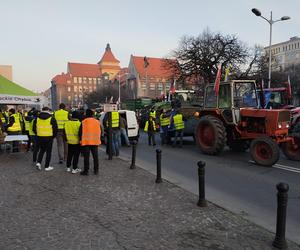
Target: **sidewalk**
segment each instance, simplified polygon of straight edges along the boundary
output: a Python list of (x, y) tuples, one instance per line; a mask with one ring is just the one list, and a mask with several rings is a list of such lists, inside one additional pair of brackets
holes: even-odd
[[(155, 184), (155, 176), (139, 168), (133, 170), (129, 170), (130, 163), (119, 159), (107, 160), (103, 152), (99, 150), (100, 156), (100, 169), (98, 177), (91, 170), (89, 176), (81, 176), (64, 172), (65, 168), (57, 164), (50, 164), (56, 168), (50, 172), (36, 170), (31, 164), (31, 154), (0, 154), (0, 216), (1, 220), (0, 229), (0, 249), (151, 249), (263, 249), (273, 249), (271, 245), (274, 238), (274, 234), (236, 215), (210, 203), (207, 208), (200, 208), (196, 206), (197, 200), (196, 196), (166, 181), (160, 184)], [(298, 245), (288, 241), (289, 249), (300, 249)], [(57, 163), (56, 154), (52, 163)], [(55, 148), (52, 153), (57, 153)], [(79, 165), (82, 166), (82, 158)]]

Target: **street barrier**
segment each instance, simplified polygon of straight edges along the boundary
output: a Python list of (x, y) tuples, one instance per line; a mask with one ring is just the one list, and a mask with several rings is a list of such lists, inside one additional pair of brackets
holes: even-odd
[(134, 140), (132, 143), (132, 159), (130, 169), (134, 169), (136, 168), (135, 164), (136, 158), (136, 148), (137, 142)]
[(276, 231), (276, 235), (272, 245), (277, 248), (280, 249), (287, 249), (287, 243), (285, 238), (286, 224), (286, 212), (287, 208), (288, 196), (289, 185), (285, 183), (279, 183), (276, 185), (277, 191), (278, 189), (277, 196), (277, 214)]
[(160, 183), (162, 182), (161, 173), (161, 151), (160, 149), (156, 149), (156, 153), (157, 167), (157, 175), (155, 183), (156, 181), (156, 183)]
[(198, 175), (199, 193), (199, 199), (197, 205), (200, 207), (207, 207), (207, 203), (205, 197), (205, 163), (204, 161), (200, 161), (197, 163), (198, 167)]

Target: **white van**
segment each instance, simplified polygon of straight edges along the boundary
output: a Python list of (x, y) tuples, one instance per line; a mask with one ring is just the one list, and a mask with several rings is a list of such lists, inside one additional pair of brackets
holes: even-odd
[[(136, 113), (134, 111), (126, 110), (118, 110), (119, 114), (127, 121), (127, 133), (129, 140), (135, 140), (137, 141), (139, 137), (139, 125), (137, 121)], [(102, 132), (103, 130), (104, 132), (102, 123), (106, 112), (103, 112), (100, 117), (101, 124), (102, 128)]]

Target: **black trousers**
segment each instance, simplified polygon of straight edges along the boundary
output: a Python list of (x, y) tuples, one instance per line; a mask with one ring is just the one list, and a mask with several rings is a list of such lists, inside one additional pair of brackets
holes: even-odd
[(39, 147), (38, 159), (37, 162), (40, 163), (42, 162), (45, 151), (46, 153), (45, 168), (49, 167), (50, 162), (51, 158), (52, 148), (53, 142), (53, 138), (51, 137), (39, 137), (38, 135), (37, 140)]
[(31, 135), (30, 138), (31, 136), (31, 140), (33, 144), (33, 162), (36, 162), (37, 160), (37, 156), (39, 151), (39, 147), (38, 140), (36, 135)]
[(77, 169), (78, 161), (80, 153), (81, 148), (80, 144), (68, 144), (68, 149), (67, 160), (66, 165), (68, 169), (71, 165), (72, 163), (73, 169)]
[(88, 172), (89, 170), (89, 158), (90, 152), (92, 153), (94, 165), (94, 172), (96, 172), (97, 173), (99, 169), (98, 154), (98, 146), (96, 145), (85, 145), (87, 146), (82, 146), (82, 148), (81, 148), (83, 152), (84, 158), (84, 172)]
[(27, 151), (29, 151), (31, 146), (31, 141), (32, 143), (31, 138), (30, 134), (29, 136), (29, 131), (25, 131), (25, 133), (28, 137), (27, 146)]

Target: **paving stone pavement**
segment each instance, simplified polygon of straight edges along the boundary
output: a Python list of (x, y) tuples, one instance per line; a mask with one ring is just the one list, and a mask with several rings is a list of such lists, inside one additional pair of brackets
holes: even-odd
[[(151, 249), (263, 249), (273, 249), (271, 245), (274, 238), (274, 234), (242, 218), (209, 202), (207, 208), (200, 208), (195, 205), (198, 197), (166, 181), (160, 184), (155, 184), (155, 176), (139, 168), (129, 170), (130, 163), (119, 159), (107, 160), (103, 152), (99, 150), (100, 156), (100, 171), (98, 176), (93, 175), (91, 170), (89, 176), (83, 176), (67, 173), (62, 165), (52, 164), (55, 168), (52, 172), (37, 171), (31, 164), (31, 153), (5, 154), (0, 154), (0, 249)], [(298, 245), (288, 241), (289, 249), (300, 249)], [(53, 162), (58, 161), (55, 154)], [(79, 163), (82, 167), (82, 158)]]

